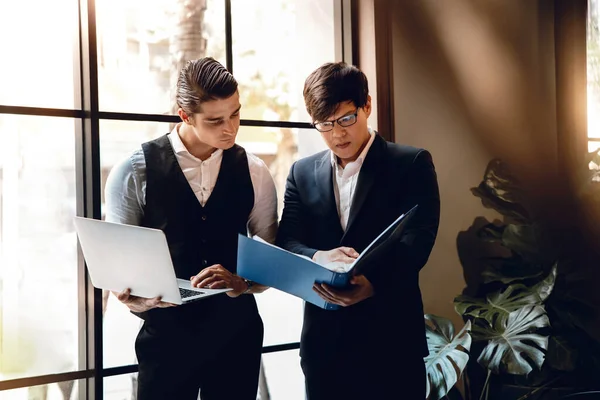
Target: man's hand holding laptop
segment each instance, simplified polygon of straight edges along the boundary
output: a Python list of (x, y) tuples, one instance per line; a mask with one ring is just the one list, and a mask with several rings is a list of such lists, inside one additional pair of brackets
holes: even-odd
[(131, 311), (141, 313), (149, 310), (155, 308), (162, 308), (173, 307), (177, 305), (161, 301), (161, 297), (149, 298), (145, 298), (132, 295), (130, 293), (131, 290), (128, 288), (119, 293), (113, 292), (117, 299), (127, 306)]

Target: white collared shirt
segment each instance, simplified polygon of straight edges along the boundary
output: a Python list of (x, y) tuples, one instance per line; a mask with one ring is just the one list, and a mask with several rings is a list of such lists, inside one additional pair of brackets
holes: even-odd
[[(105, 189), (106, 207), (106, 214), (105, 219), (110, 222), (136, 225), (140, 225), (144, 213), (146, 186), (146, 166), (143, 152), (140, 148), (129, 157), (113, 167), (108, 177)], [(255, 201), (248, 220), (248, 230), (251, 235), (257, 235), (270, 243), (274, 243), (277, 231), (277, 196), (273, 179), (267, 166), (261, 159), (250, 153), (246, 152), (248, 160), (250, 175), (254, 191)], [(189, 152), (181, 140), (177, 131), (179, 124), (168, 136), (178, 163), (200, 204), (204, 206), (208, 200), (216, 184), (223, 155), (223, 150), (217, 150), (205, 161), (198, 159)]]
[[(205, 206), (216, 184), (217, 178), (219, 173), (223, 155), (223, 149), (218, 149), (211, 154), (209, 158), (203, 161), (192, 155), (186, 148), (175, 128), (168, 136), (177, 160), (182, 171), (201, 205)], [(251, 164), (249, 159), (249, 166)]]
[(339, 217), (342, 229), (345, 231), (347, 227), (351, 207), (360, 170), (363, 164), (365, 158), (375, 138), (376, 133), (369, 127), (370, 138), (368, 142), (357, 159), (343, 167), (338, 162), (337, 157), (331, 150), (330, 152), (332, 165), (334, 170), (333, 179), (334, 193)]

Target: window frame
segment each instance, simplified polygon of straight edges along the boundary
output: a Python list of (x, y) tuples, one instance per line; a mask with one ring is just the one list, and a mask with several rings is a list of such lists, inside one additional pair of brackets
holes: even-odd
[[(586, 63), (586, 83), (587, 81), (587, 55), (588, 57), (587, 50), (587, 21), (589, 17), (589, 12), (590, 12), (589, 8), (588, 1), (586, 0), (586, 7), (585, 11), (586, 18), (586, 22), (585, 26), (586, 30), (585, 57)], [(587, 127), (588, 125), (586, 120), (586, 122), (587, 144), (594, 143), (600, 143), (600, 137), (590, 137), (589, 134), (589, 130)], [(586, 86), (586, 103), (587, 101), (587, 84)], [(600, 9), (595, 11), (600, 12)], [(598, 5), (600, 8), (600, 3)], [(587, 112), (587, 108), (586, 106), (586, 110)]]
[[(109, 120), (178, 123), (180, 116), (170, 115), (99, 111), (98, 56), (95, 0), (78, 0), (79, 12), (78, 46), (74, 51), (75, 104), (80, 107), (72, 109), (19, 106), (0, 104), (0, 114), (59, 117), (71, 118), (75, 121), (76, 165), (76, 214), (101, 220), (100, 120)], [(43, 375), (0, 381), (0, 391), (16, 389), (74, 380), (79, 380), (79, 400), (103, 399), (104, 389), (103, 378), (138, 372), (137, 364), (106, 368), (103, 364), (103, 341), (102, 290), (94, 288), (91, 284), (80, 247), (78, 249), (77, 281), (78, 287), (78, 300), (85, 305), (79, 308), (79, 367), (77, 371)], [(351, 0), (332, 0), (334, 4), (334, 43), (336, 60), (352, 63), (353, 44), (352, 7)], [(223, 0), (225, 7), (225, 32), (226, 66), (229, 71), (234, 72), (232, 37), (232, 19), (231, 0)], [(240, 126), (260, 127), (314, 129), (308, 122), (257, 120), (241, 119)], [(262, 350), (263, 354), (299, 349), (299, 341), (266, 346)]]

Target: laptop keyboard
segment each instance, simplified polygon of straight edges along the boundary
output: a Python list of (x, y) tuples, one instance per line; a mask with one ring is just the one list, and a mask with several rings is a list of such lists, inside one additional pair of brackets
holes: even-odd
[(182, 298), (186, 298), (190, 297), (204, 294), (204, 292), (198, 291), (194, 291), (182, 288), (179, 288), (180, 294)]

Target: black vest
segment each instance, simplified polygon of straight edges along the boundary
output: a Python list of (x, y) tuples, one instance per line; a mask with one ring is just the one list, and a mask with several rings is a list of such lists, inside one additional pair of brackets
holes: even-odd
[[(254, 192), (250, 175), (247, 156), (243, 148), (237, 145), (224, 151), (218, 178), (212, 193), (204, 207), (198, 201), (178, 163), (168, 137), (164, 135), (158, 139), (142, 144), (146, 165), (146, 189), (144, 214), (141, 226), (164, 230), (177, 278), (188, 279), (206, 267), (217, 263), (236, 274), (238, 234), (247, 235), (247, 221), (254, 204)], [(259, 317), (254, 295), (244, 295), (234, 298), (221, 294), (177, 307), (151, 310), (138, 315), (156, 329), (179, 332), (192, 331), (195, 337), (201, 331), (213, 338), (234, 332), (249, 319)]]

